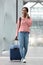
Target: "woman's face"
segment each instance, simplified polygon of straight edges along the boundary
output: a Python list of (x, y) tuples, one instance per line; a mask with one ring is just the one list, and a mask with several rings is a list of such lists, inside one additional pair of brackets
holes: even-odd
[(27, 11), (24, 7), (22, 10), (22, 15), (27, 15)]

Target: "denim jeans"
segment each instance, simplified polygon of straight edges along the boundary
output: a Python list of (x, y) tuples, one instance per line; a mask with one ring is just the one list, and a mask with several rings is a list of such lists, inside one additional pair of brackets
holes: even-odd
[(21, 57), (25, 59), (26, 54), (27, 52), (28, 46), (29, 34), (28, 32), (19, 32), (18, 34), (18, 38), (20, 46), (20, 51)]

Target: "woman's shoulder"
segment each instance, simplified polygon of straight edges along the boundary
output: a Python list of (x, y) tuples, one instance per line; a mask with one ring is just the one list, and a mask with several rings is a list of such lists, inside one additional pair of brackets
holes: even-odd
[(29, 20), (32, 21), (32, 18), (30, 16), (28, 19), (29, 22)]

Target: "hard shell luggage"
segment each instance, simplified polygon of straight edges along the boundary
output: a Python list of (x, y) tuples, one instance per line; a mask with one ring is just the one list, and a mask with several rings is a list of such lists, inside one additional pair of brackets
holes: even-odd
[(10, 60), (21, 60), (20, 49), (18, 42), (17, 40), (16, 42), (13, 42), (15, 43), (11, 45), (10, 50)]

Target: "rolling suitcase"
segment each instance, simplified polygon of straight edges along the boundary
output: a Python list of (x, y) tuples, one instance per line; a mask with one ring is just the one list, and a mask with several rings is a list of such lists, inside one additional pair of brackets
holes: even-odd
[(17, 40), (16, 43), (15, 41), (13, 45), (11, 45), (10, 52), (10, 60), (21, 60), (20, 50), (19, 45)]

